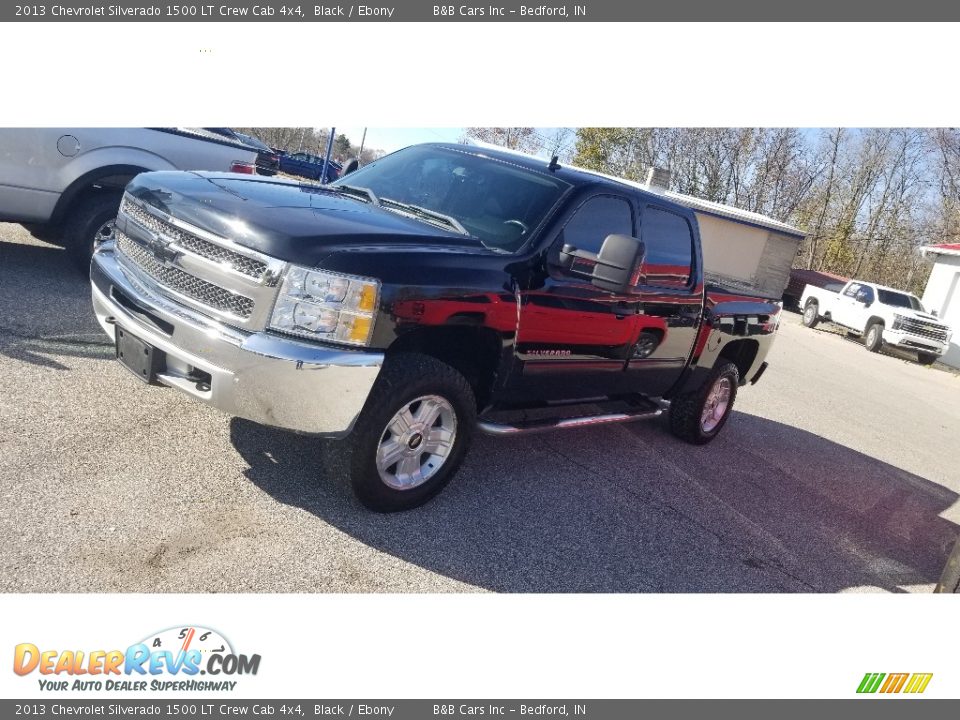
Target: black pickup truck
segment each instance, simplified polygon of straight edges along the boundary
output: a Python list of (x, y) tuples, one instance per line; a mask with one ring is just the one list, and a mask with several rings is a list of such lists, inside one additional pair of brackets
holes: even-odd
[(327, 186), (218, 173), (159, 172), (140, 174), (126, 189), (114, 239), (98, 247), (91, 266), (93, 302), (101, 326), (115, 339), (118, 360), (144, 381), (171, 386), (233, 415), (297, 432), (345, 439), (354, 493), (371, 510), (392, 511), (417, 507), (445, 487), (462, 461), (475, 431), (502, 435), (652, 418), (668, 409), (673, 433), (697, 445), (713, 440), (730, 415), (739, 386), (759, 379), (780, 318), (778, 301), (705, 284), (697, 219), (690, 209), (623, 181), (516, 154), (461, 145), (431, 144), (401, 149)]

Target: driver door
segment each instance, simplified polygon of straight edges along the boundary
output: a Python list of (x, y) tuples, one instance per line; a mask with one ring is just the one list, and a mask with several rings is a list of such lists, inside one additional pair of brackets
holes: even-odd
[(635, 208), (628, 197), (610, 194), (590, 196), (572, 212), (552, 242), (544, 272), (522, 291), (516, 351), (521, 376), (515, 389), (545, 400), (567, 400), (603, 396), (625, 391), (626, 383), (625, 365), (636, 338), (640, 306), (639, 295), (616, 294), (597, 287), (588, 280), (565, 272), (554, 262), (564, 244), (593, 255), (598, 253), (606, 237), (612, 234), (635, 236)]
[(838, 298), (830, 318), (836, 323), (848, 327), (856, 328), (857, 302), (857, 297), (863, 286), (855, 282), (850, 282)]

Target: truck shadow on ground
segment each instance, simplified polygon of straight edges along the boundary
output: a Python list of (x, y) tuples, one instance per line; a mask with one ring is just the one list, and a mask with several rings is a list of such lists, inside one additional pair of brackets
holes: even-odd
[(23, 362), (61, 370), (70, 369), (56, 358), (75, 357), (97, 359), (113, 358), (114, 353), (112, 345), (97, 323), (91, 306), (89, 282), (72, 263), (60, 247), (0, 242), (0, 354)]
[(426, 569), (480, 588), (508, 592), (827, 592), (863, 588), (900, 592), (904, 586), (936, 582), (958, 528), (939, 516), (958, 499), (955, 492), (798, 428), (736, 412), (724, 434), (709, 446), (695, 449), (671, 438), (661, 423), (583, 430), (530, 438), (497, 439), (478, 437), (459, 475), (432, 503), (414, 511), (386, 516), (367, 512), (352, 499), (343, 468), (343, 452), (331, 443), (297, 436), (236, 419), (231, 424), (231, 441), (249, 465), (248, 478), (278, 501), (305, 510), (369, 546)]

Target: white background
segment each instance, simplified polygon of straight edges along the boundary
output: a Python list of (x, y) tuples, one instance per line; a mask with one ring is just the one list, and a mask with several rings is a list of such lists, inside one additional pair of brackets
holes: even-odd
[[(791, 126), (960, 125), (955, 77), (958, 30), (952, 25), (590, 24), (204, 24), (65, 23), (9, 25), (2, 29), (0, 125), (371, 126), (787, 125)], [(224, 632), (239, 652), (262, 654), (261, 673), (240, 683), (238, 697), (414, 697), (851, 697), (865, 672), (934, 672), (927, 697), (960, 697), (955, 641), (960, 597), (856, 595), (820, 596), (701, 595), (547, 596), (274, 596), (13, 595), (0, 597), (0, 697), (37, 696), (36, 676), (17, 678), (9, 669), (14, 644), (29, 641), (45, 649), (120, 649), (156, 630), (179, 624), (204, 624)]]
[(927, 24), (465, 23), (116, 23), (7, 23), (0, 46), (4, 91), (0, 109), (0, 124), (50, 127), (61, 123), (96, 125), (343, 125), (450, 127), (519, 124), (530, 126), (641, 125), (926, 126), (957, 124), (959, 100), (955, 85), (958, 28), (950, 23)]
[[(20, 678), (10, 671), (14, 645), (28, 641), (44, 650), (122, 650), (152, 633), (176, 625), (200, 624), (223, 633), (237, 653), (262, 655), (258, 676), (241, 678), (233, 697), (322, 698), (623, 698), (852, 697), (865, 672), (934, 672), (926, 697), (960, 697), (955, 641), (958, 604), (954, 596), (810, 595), (565, 595), (559, 596), (317, 595), (208, 595), (202, 596), (80, 595), (4, 597), (0, 649), (6, 656), (0, 674), (0, 697), (40, 697), (37, 672)], [(164, 675), (161, 680), (191, 679)], [(194, 676), (196, 680), (229, 679)]]

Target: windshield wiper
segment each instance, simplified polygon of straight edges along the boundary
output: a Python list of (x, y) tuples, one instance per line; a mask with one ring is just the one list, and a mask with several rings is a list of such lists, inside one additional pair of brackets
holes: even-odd
[(380, 204), (385, 207), (392, 206), (408, 212), (421, 219), (429, 221), (439, 221), (440, 223), (452, 228), (457, 232), (466, 236), (471, 236), (470, 232), (455, 218), (451, 216), (419, 206), (387, 198), (383, 198)]
[(377, 206), (381, 205), (380, 200), (374, 192), (368, 188), (344, 184), (328, 186), (331, 190), (342, 192), (350, 195), (366, 197), (370, 203)]

